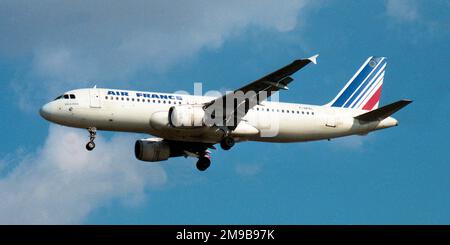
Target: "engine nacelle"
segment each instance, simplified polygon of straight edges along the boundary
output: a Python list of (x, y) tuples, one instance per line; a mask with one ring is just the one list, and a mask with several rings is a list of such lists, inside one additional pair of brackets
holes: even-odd
[(174, 106), (169, 109), (168, 117), (169, 123), (172, 127), (179, 128), (196, 128), (205, 126), (205, 112), (202, 105), (180, 105), (178, 106)]
[(145, 139), (137, 140), (135, 144), (135, 155), (138, 160), (151, 162), (162, 161), (167, 160), (171, 155), (171, 148), (168, 142), (164, 141), (159, 138), (151, 138)]

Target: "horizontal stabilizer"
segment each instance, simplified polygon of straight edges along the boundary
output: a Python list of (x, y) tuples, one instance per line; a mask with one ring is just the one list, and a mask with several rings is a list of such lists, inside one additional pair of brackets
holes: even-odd
[(396, 112), (412, 102), (413, 101), (409, 100), (404, 99), (406, 100), (401, 100), (382, 107), (363, 114), (356, 116), (355, 119), (358, 119), (364, 121), (378, 121), (386, 118), (390, 116)]

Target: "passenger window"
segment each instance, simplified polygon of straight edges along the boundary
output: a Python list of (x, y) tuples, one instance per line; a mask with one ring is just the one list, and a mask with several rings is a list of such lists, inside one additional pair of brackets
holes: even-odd
[(105, 96), (106, 101), (108, 98), (108, 96)]
[(122, 96), (121, 98), (122, 102), (124, 99)]
[(152, 102), (150, 101), (152, 100), (148, 99), (148, 103)]
[(137, 102), (140, 102), (140, 99), (137, 99)]
[(119, 100), (119, 97), (116, 97), (116, 100)]

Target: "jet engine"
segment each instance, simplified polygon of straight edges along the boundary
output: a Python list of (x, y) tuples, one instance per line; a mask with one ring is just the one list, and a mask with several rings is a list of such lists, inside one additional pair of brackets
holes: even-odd
[(164, 141), (163, 139), (157, 138), (151, 138), (145, 139), (137, 140), (135, 144), (135, 155), (138, 160), (151, 162), (162, 161), (167, 160), (171, 155), (171, 148), (168, 142)]
[(179, 128), (196, 128), (205, 126), (205, 112), (202, 105), (180, 105), (178, 106), (174, 106), (169, 109), (168, 118), (169, 123), (172, 127)]

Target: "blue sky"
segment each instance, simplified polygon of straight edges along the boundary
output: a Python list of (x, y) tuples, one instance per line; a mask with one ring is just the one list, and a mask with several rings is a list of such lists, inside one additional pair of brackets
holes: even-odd
[[(449, 151), (450, 49), (450, 4), (446, 1), (391, 0), (387, 1), (302, 1), (280, 2), (265, 1), (220, 3), (200, 1), (171, 3), (160, 1), (107, 4), (101, 1), (85, 3), (44, 1), (37, 5), (28, 1), (3, 1), (0, 5), (0, 78), (3, 90), (0, 100), (2, 139), (0, 155), (0, 223), (109, 224), (450, 224), (450, 155)], [(294, 75), (295, 81), (287, 92), (280, 94), (281, 101), (322, 104), (332, 99), (369, 55), (388, 56), (388, 64), (381, 99), (381, 105), (406, 97), (415, 101), (394, 116), (401, 122), (399, 127), (376, 132), (364, 137), (355, 136), (331, 141), (287, 144), (249, 143), (239, 144), (229, 152), (213, 151), (213, 165), (203, 174), (195, 169), (195, 159), (177, 158), (158, 164), (143, 163), (133, 159), (134, 140), (147, 136), (143, 135), (101, 132), (94, 152), (88, 153), (83, 149), (88, 134), (82, 130), (51, 125), (38, 116), (37, 110), (44, 103), (63, 91), (81, 87), (93, 86), (171, 92), (179, 90), (193, 91), (193, 82), (202, 82), (204, 90), (223, 90), (237, 88), (298, 58), (320, 53), (318, 65), (312, 65)]]

